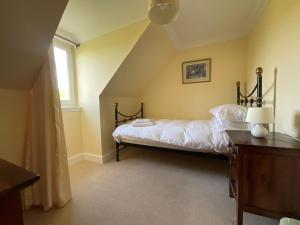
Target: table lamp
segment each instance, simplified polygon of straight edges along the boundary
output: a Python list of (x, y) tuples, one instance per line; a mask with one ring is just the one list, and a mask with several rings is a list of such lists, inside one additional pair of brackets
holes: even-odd
[(270, 124), (274, 122), (274, 118), (273, 109), (269, 107), (257, 107), (253, 108), (249, 108), (247, 114), (246, 118), (246, 122), (253, 123), (256, 125), (251, 129), (251, 134), (256, 137), (262, 138), (267, 136), (269, 132), (264, 125), (265, 124)]

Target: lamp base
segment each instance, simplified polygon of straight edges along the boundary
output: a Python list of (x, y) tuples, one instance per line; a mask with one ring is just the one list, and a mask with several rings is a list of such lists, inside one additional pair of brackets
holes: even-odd
[(262, 124), (256, 124), (251, 130), (251, 134), (256, 137), (261, 138), (263, 138), (267, 136), (269, 132)]

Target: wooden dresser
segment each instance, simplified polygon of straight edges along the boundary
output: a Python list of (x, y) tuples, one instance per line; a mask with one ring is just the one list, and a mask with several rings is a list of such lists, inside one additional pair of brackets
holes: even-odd
[(249, 131), (226, 131), (230, 141), (229, 147), (230, 151), (230, 196), (236, 198), (237, 208), (237, 225), (243, 225), (243, 211), (274, 218), (290, 217), (300, 219), (300, 142), (288, 136), (278, 133), (271, 133), (265, 138), (254, 138)]
[(36, 175), (22, 168), (0, 159), (0, 224), (7, 225), (23, 225), (22, 205), (20, 191), (34, 183), (39, 180), (39, 176)]

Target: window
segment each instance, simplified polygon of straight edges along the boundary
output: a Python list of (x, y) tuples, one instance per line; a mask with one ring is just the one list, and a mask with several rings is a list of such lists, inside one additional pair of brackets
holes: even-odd
[(76, 105), (74, 90), (73, 57), (73, 47), (57, 40), (55, 40), (54, 43), (54, 55), (56, 68), (58, 85), (61, 103), (63, 108), (73, 107), (77, 106)]

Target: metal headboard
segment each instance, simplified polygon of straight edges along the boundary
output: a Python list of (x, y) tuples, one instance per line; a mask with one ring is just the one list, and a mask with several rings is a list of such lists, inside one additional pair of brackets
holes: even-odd
[[(139, 118), (144, 118), (144, 105), (145, 104), (141, 103), (141, 107), (139, 111), (136, 113), (132, 115), (126, 115), (118, 111), (118, 103), (115, 103), (115, 127), (119, 127), (118, 126), (127, 122), (132, 121)], [(123, 118), (121, 120), (119, 117), (119, 116)]]
[[(262, 89), (262, 77), (263, 69), (260, 67), (259, 66), (256, 70), (257, 77), (257, 81), (256, 85), (253, 89), (249, 95), (243, 95), (241, 92), (240, 88), (240, 84), (239, 80), (236, 84), (237, 86), (237, 104), (240, 105), (248, 106), (249, 103), (251, 107), (252, 107), (255, 102), (257, 107), (262, 107), (263, 102)], [(255, 92), (256, 90), (256, 97), (252, 97)]]

